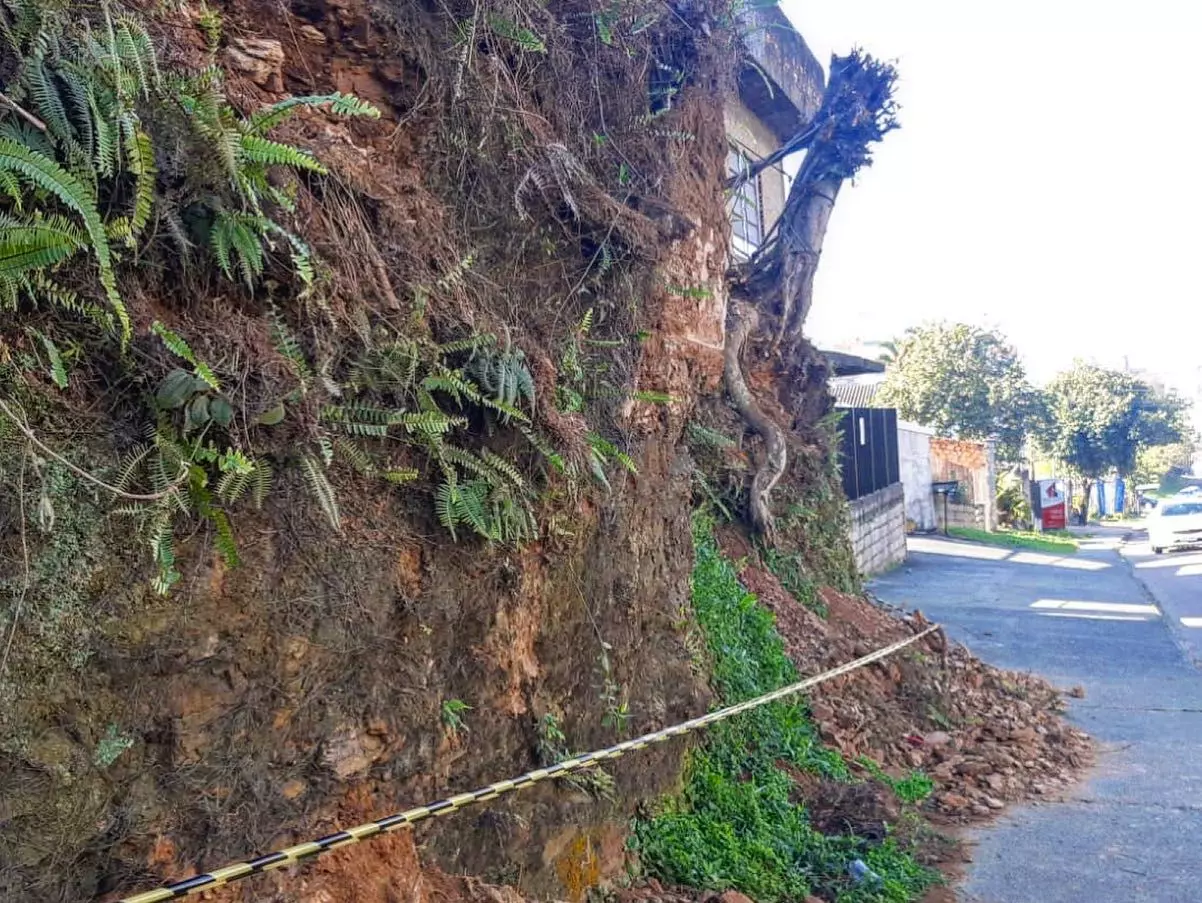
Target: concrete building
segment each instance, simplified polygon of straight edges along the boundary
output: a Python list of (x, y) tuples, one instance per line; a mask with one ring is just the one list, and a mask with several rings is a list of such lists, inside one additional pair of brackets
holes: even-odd
[[(746, 171), (749, 166), (778, 150), (783, 142), (796, 135), (818, 110), (824, 87), (824, 76), (821, 66), (783, 12), (774, 5), (747, 5), (740, 15), (741, 29), (750, 60), (739, 73), (738, 96), (726, 102), (725, 123), (729, 142), (727, 167), (730, 177)], [(791, 183), (789, 159), (768, 168), (731, 195), (728, 205), (732, 226), (731, 251), (735, 259), (746, 259), (757, 249), (782, 212)]]

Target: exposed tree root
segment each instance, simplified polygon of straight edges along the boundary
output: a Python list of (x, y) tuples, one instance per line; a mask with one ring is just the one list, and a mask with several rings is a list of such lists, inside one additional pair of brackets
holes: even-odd
[(750, 334), (758, 328), (758, 315), (753, 307), (733, 301), (729, 309), (724, 365), (726, 386), (733, 403), (743, 420), (759, 434), (765, 443), (767, 455), (754, 476), (750, 494), (750, 510), (753, 526), (770, 541), (775, 537), (775, 524), (771, 509), (770, 494), (784, 472), (787, 464), (787, 447), (782, 429), (759, 408), (745, 380), (740, 359), (742, 351)]

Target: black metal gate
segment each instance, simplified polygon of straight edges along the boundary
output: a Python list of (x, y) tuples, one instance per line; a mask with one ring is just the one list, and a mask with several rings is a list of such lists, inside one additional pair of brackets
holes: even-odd
[(845, 408), (839, 421), (840, 439), (840, 463), (843, 488), (848, 499), (855, 500), (900, 481), (896, 409), (874, 408)]

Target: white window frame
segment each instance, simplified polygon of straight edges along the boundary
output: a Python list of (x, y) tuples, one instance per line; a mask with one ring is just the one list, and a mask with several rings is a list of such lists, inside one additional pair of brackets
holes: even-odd
[[(731, 223), (731, 245), (736, 256), (745, 259), (750, 258), (763, 242), (765, 230), (761, 174), (750, 180), (738, 189), (732, 191), (728, 203), (728, 213)], [(748, 149), (734, 141), (728, 141), (727, 172), (730, 177), (746, 172), (750, 166), (759, 160)]]

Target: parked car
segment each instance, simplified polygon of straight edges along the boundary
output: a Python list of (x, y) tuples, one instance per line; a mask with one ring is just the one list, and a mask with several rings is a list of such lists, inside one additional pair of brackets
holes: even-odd
[(1163, 501), (1154, 511), (1148, 521), (1149, 540), (1154, 553), (1159, 554), (1176, 547), (1202, 543), (1202, 499), (1193, 494), (1184, 496), (1177, 496)]

